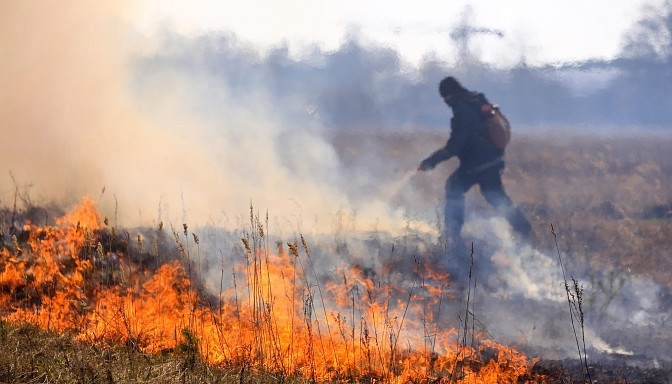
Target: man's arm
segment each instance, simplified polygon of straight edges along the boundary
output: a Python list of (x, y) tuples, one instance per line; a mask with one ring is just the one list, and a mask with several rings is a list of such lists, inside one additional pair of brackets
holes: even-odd
[(434, 152), (428, 157), (422, 161), (418, 167), (418, 171), (424, 171), (433, 169), (437, 164), (443, 161), (447, 160), (453, 156), (453, 155), (449, 150), (447, 145)]
[(421, 171), (431, 170), (439, 163), (447, 160), (459, 153), (466, 144), (468, 139), (468, 123), (461, 118), (461, 116), (456, 114), (451, 120), (451, 135), (445, 146), (434, 152), (420, 163), (418, 170)]

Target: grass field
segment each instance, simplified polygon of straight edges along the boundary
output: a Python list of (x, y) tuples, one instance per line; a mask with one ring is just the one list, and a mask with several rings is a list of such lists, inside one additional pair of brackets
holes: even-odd
[[(2, 208), (2, 244), (0, 266), (0, 382), (173, 382), (177, 383), (356, 382), (444, 383), (451, 382), (582, 382), (586, 374), (574, 355), (546, 354), (557, 343), (574, 342), (567, 330), (570, 320), (566, 302), (543, 299), (545, 292), (520, 292), (503, 287), (487, 293), (483, 280), (469, 278), (467, 291), (455, 288), (454, 277), (433, 266), (442, 249), (434, 234), (410, 231), (402, 236), (369, 231), (356, 232), (340, 221), (332, 234), (280, 239), (267, 232), (268, 220), (250, 207), (249, 226), (232, 231), (160, 223), (156, 228), (117, 228), (87, 199), (65, 214), (52, 205), (37, 206), (17, 190), (17, 205)], [(618, 137), (577, 136), (558, 138), (517, 135), (507, 153), (506, 190), (534, 224), (533, 243), (505, 246), (479, 235), (479, 230), (492, 231), (489, 218), (494, 214), (475, 191), (468, 196), (467, 207), (473, 216), (468, 233), (476, 247), (494, 248), (494, 257), (515, 259), (518, 251), (538, 260), (557, 252), (584, 287), (586, 324), (598, 329), (588, 335), (591, 378), (604, 382), (669, 382), (670, 360), (668, 346), (672, 305), (672, 181), (672, 140), (665, 137)], [(442, 134), (383, 134), (341, 133), (331, 139), (345, 170), (353, 175), (352, 193), (362, 198), (401, 177), (447, 138)], [(445, 179), (454, 165), (451, 161), (430, 173), (415, 175), (388, 196), (393, 205), (404, 208), (412, 220), (431, 220), (439, 205)], [(538, 330), (534, 337), (512, 339), (506, 330), (516, 324)], [(616, 351), (601, 365), (592, 359), (610, 348), (594, 349), (598, 338)], [(496, 274), (513, 271), (501, 259), (491, 271)], [(642, 315), (641, 297), (655, 301)], [(655, 287), (652, 298), (637, 287)], [(470, 269), (469, 255), (463, 255), (466, 275)], [(503, 281), (513, 287), (518, 277)], [(656, 364), (641, 363), (656, 357)]]

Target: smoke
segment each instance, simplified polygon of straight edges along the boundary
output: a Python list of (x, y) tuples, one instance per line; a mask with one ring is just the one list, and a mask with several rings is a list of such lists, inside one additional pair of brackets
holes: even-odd
[[(134, 218), (137, 207), (152, 200), (145, 199), (153, 183), (147, 175), (154, 171), (147, 164), (159, 163), (169, 156), (151, 148), (172, 148), (177, 157), (189, 150), (181, 149), (174, 137), (163, 135), (158, 127), (150, 123), (129, 99), (127, 86), (129, 81), (128, 53), (125, 45), (128, 31), (127, 18), (132, 11), (121, 2), (92, 3), (81, 1), (67, 3), (29, 1), (2, 3), (1, 43), (3, 60), (0, 66), (1, 88), (0, 119), (6, 144), (2, 152), (2, 199), (6, 204), (12, 197), (13, 188), (8, 185), (10, 171), (18, 183), (36, 198), (51, 199), (66, 204), (79, 200), (84, 193), (98, 199), (106, 186), (117, 196), (120, 206), (135, 209), (124, 214)], [(112, 196), (104, 196), (103, 204), (113, 213)]]
[[(499, 343), (510, 345), (532, 357), (561, 360), (578, 358), (577, 337), (583, 355), (585, 349), (592, 363), (611, 361), (651, 367), (653, 361), (668, 362), (672, 360), (668, 346), (670, 332), (669, 291), (646, 276), (633, 274), (613, 264), (596, 271), (575, 260), (577, 256), (560, 250), (560, 255), (550, 250), (541, 250), (515, 237), (508, 223), (500, 216), (469, 212), (463, 232), (463, 237), (473, 243), (473, 270), (469, 254), (449, 254), (433, 237), (411, 232), (399, 238), (385, 233), (365, 234), (350, 231), (349, 217), (341, 217), (342, 228), (333, 230), (331, 234), (305, 236), (311, 255), (301, 252), (295, 265), (311, 282), (329, 293), (319, 298), (330, 311), (337, 312), (346, 310), (333, 299), (344, 291), (366, 297), (375, 297), (386, 302), (395, 303), (403, 309), (406, 302), (411, 303), (404, 320), (409, 324), (434, 324), (441, 329), (460, 328), (473, 321), (476, 331)], [(204, 279), (215, 294), (221, 286), (233, 286), (231, 266), (244, 260), (244, 252), (240, 247), (238, 238), (232, 233), (214, 229), (201, 249), (202, 254), (217, 254), (230, 247), (226, 261), (209, 261), (210, 267), (203, 267)], [(438, 265), (453, 264), (449, 275), (426, 274)], [(418, 308), (417, 304), (427, 297), (435, 298), (433, 306)], [(575, 287), (582, 288), (582, 297), (578, 298)], [(570, 299), (574, 318), (570, 318)], [(404, 332), (418, 328), (406, 326)], [(403, 337), (414, 338), (413, 330), (408, 335)]]
[[(647, 364), (654, 359), (668, 360), (672, 357), (663, 346), (669, 343), (662, 329), (668, 328), (669, 313), (661, 295), (665, 288), (645, 277), (633, 275), (614, 266), (606, 266), (600, 271), (591, 270), (572, 258), (572, 254), (543, 252), (515, 238), (507, 222), (502, 217), (486, 217), (473, 213), (465, 225), (465, 236), (474, 239), (476, 257), (474, 278), (478, 283), (474, 299), (476, 303), (475, 313), (491, 333), (510, 342), (517, 342), (526, 352), (550, 358), (578, 357), (575, 332), (581, 343), (585, 340), (589, 358), (600, 360), (628, 356), (638, 364)], [(570, 300), (574, 303), (574, 327), (571, 322), (568, 304)], [(578, 297), (575, 287), (582, 288), (582, 298)], [(581, 326), (581, 315), (586, 323)], [(653, 328), (662, 332), (649, 332)], [(579, 312), (578, 301), (582, 303)], [(629, 333), (624, 337), (624, 330)]]
[[(5, 137), (11, 138), (1, 158), (5, 175), (0, 197), (5, 203), (14, 196), (10, 180), (28, 189), (31, 194), (69, 204), (85, 194), (99, 200), (104, 212), (122, 224), (152, 223), (160, 220), (220, 223), (244, 212), (250, 203), (285, 219), (293, 217), (293, 229), (311, 222), (324, 227), (340, 209), (357, 210), (362, 226), (383, 222), (385, 228), (398, 227), (406, 217), (396, 208), (387, 206), (384, 196), (372, 199), (372, 192), (389, 190), (409, 169), (395, 169), (395, 174), (385, 173), (390, 160), (359, 153), (369, 161), (365, 169), (344, 167), (344, 157), (334, 148), (333, 136), (348, 129), (378, 132), (447, 126), (446, 107), (436, 99), (436, 82), (448, 72), (459, 72), (464, 83), (471, 88), (488, 91), (490, 98), (503, 106), (520, 131), (527, 125), (590, 123), (598, 124), (656, 124), (669, 120), (670, 82), (649, 79), (669, 78), (669, 13), (648, 13), (623, 46), (626, 52), (655, 52), (609, 62), (582, 63), (566, 68), (492, 68), (469, 59), (469, 71), (430, 59), (418, 68), (406, 64), (394, 49), (369, 43), (363, 45), (357, 33), (348, 37), (337, 50), (328, 52), (316, 47), (299, 57), (289, 55), (288, 48), (280, 46), (264, 54), (228, 33), (183, 38), (166, 29), (146, 36), (129, 24), (134, 9), (120, 1), (97, 7), (84, 3), (68, 4), (26, 2), (3, 5), (1, 79), (3, 84), (0, 117)], [(577, 83), (595, 83), (594, 88), (577, 90)], [(593, 72), (598, 80), (586, 82)], [(653, 71), (640, 75), (640, 67)]]
[[(122, 3), (108, 3), (103, 7), (86, 3), (25, 2), (3, 5), (2, 42), (3, 58), (0, 70), (3, 102), (0, 111), (4, 136), (9, 139), (1, 158), (5, 175), (1, 199), (10, 204), (16, 184), (26, 195), (70, 205), (86, 194), (98, 200), (103, 213), (119, 225), (144, 225), (160, 221), (219, 224), (227, 220), (242, 220), (250, 204), (288, 222), (282, 226), (301, 231), (304, 219), (311, 227), (328, 226), (339, 209), (359, 209), (361, 222), (388, 217), (387, 207), (379, 205), (365, 213), (366, 207), (353, 207), (346, 193), (347, 175), (342, 174), (334, 148), (324, 138), (324, 120), (338, 120), (338, 116), (319, 116), (323, 112), (285, 87), (302, 85), (285, 83), (283, 72), (294, 72), (295, 68), (283, 65), (282, 51), (267, 63), (231, 39), (228, 52), (226, 39), (203, 40), (205, 47), (172, 35), (142, 36), (127, 21), (132, 11)], [(339, 104), (359, 104), (347, 94), (318, 94), (318, 98)], [(317, 75), (313, 81), (331, 83), (341, 80)], [(360, 77), (348, 81), (357, 82), (368, 78), (368, 73), (360, 73)], [(340, 118), (357, 119), (346, 112)]]

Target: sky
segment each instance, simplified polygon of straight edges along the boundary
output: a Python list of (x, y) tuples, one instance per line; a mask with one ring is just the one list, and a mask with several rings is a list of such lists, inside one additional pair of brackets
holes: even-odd
[(135, 21), (141, 30), (148, 32), (167, 26), (186, 34), (202, 34), (218, 31), (233, 32), (242, 39), (263, 48), (286, 44), (297, 56), (307, 47), (318, 45), (325, 50), (335, 49), (349, 36), (356, 35), (365, 40), (395, 48), (411, 63), (420, 63), (429, 54), (436, 54), (439, 58), (449, 56), (456, 48), (451, 39), (451, 33), (461, 22), (476, 28), (489, 30), (496, 33), (474, 33), (470, 43), (484, 61), (515, 65), (523, 55), (529, 65), (573, 62), (594, 59), (610, 59), (619, 52), (622, 35), (640, 17), (644, 6), (659, 8), (670, 0), (611, 1), (607, 0), (580, 1), (544, 0), (508, 0), (504, 1), (476, 0), (431, 1), (377, 0), (366, 1), (352, 0), (328, 2), (304, 0), (277, 1), (233, 1), (199, 0), (190, 2), (167, 0), (149, 0), (137, 10)]

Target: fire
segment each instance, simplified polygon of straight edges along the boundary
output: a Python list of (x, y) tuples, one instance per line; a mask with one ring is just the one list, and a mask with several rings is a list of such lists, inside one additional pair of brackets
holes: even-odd
[[(46, 330), (72, 333), (77, 339), (93, 343), (126, 345), (146, 353), (169, 353), (178, 349), (193, 348), (204, 362), (222, 366), (249, 366), (286, 375), (300, 375), (320, 381), (367, 377), (370, 382), (449, 382), (515, 382), (529, 374), (534, 362), (512, 348), (470, 335), (480, 342), (477, 348), (460, 342), (460, 333), (456, 328), (446, 327), (438, 309), (450, 296), (444, 288), (446, 277), (427, 271), (433, 285), (420, 278), (413, 282), (395, 281), (394, 271), (385, 271), (389, 279), (376, 279), (371, 271), (342, 263), (331, 276), (321, 275), (316, 271), (310, 249), (304, 239), (284, 244), (278, 243), (276, 253), (270, 252), (264, 227), (257, 219), (251, 218), (252, 231), (243, 237), (240, 261), (231, 266), (233, 283), (214, 288), (201, 280), (200, 239), (184, 225), (183, 232), (173, 231), (176, 248), (171, 257), (160, 255), (156, 246), (149, 252), (143, 250), (144, 237), (137, 235), (137, 247), (133, 247), (130, 234), (102, 225), (94, 202), (86, 199), (51, 227), (39, 227), (27, 222), (22, 235), (27, 238), (25, 247), (16, 237), (0, 250), (0, 313), (6, 321), (33, 323)], [(162, 224), (156, 234), (164, 235)]]

